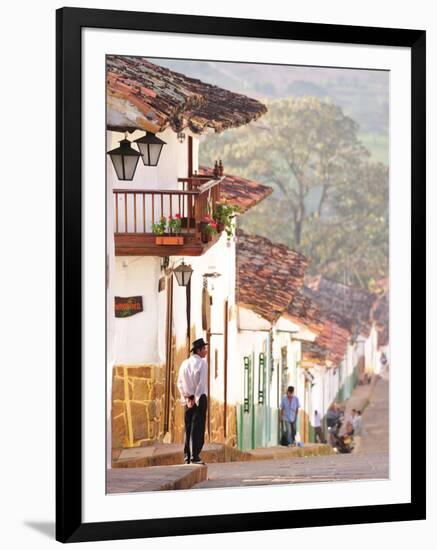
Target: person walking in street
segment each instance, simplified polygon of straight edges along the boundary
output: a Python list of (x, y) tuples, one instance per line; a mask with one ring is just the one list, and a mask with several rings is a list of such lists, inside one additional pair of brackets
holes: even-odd
[(294, 386), (289, 386), (287, 390), (287, 394), (283, 396), (281, 403), (281, 419), (287, 436), (288, 446), (291, 446), (295, 444), (296, 428), (298, 417), (298, 413), (300, 406), (298, 397), (294, 395)]
[(194, 341), (191, 349), (192, 355), (181, 363), (178, 375), (177, 385), (181, 398), (181, 402), (185, 405), (184, 410), (184, 422), (185, 426), (184, 445), (184, 464), (204, 464), (200, 457), (200, 453), (203, 447), (205, 430), (207, 406), (207, 375), (208, 369), (207, 362), (205, 358), (207, 354), (207, 343), (201, 338)]
[(314, 412), (314, 420), (313, 424), (315, 432), (315, 439), (316, 443), (325, 443), (324, 437), (321, 425), (321, 418), (320, 414), (316, 409)]
[(353, 427), (354, 449), (353, 453), (359, 453), (361, 449), (362, 435), (362, 420), (361, 411), (357, 410), (353, 420)]

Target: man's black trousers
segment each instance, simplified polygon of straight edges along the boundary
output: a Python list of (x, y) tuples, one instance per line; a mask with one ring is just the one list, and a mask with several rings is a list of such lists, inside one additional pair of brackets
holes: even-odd
[(191, 408), (185, 407), (184, 417), (185, 425), (184, 454), (184, 458), (185, 462), (192, 460), (193, 461), (200, 460), (200, 455), (204, 442), (205, 427), (207, 407), (207, 396), (203, 393), (199, 399), (199, 404), (195, 405)]

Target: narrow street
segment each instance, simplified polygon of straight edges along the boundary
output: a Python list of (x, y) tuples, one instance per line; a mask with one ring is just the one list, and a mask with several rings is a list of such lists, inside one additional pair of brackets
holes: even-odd
[[(208, 464), (208, 470), (207, 479), (193, 486), (193, 489), (297, 483), (343, 480), (372, 479), (388, 478), (389, 472), (389, 439), (388, 435), (389, 425), (389, 385), (388, 380), (381, 378), (376, 383), (370, 396), (369, 402), (363, 413), (363, 431), (361, 451), (357, 454), (348, 454), (291, 458), (280, 460), (270, 460), (247, 462), (237, 462)], [(347, 411), (360, 402), (360, 396), (366, 387), (358, 386), (348, 402)]]

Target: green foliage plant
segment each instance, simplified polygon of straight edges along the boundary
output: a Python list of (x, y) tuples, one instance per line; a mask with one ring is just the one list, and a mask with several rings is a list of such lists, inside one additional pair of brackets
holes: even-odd
[(181, 214), (176, 214), (175, 217), (171, 217), (171, 215), (168, 219), (168, 225), (169, 233), (178, 235), (181, 231), (182, 221), (180, 215)]
[(166, 230), (167, 222), (166, 218), (163, 215), (158, 223), (153, 223), (152, 226), (152, 230), (153, 234), (158, 235), (164, 235)]
[(230, 240), (233, 234), (234, 225), (234, 221), (235, 215), (242, 210), (236, 205), (232, 205), (223, 203), (218, 203), (215, 208), (214, 213), (214, 218), (217, 223), (223, 224), (225, 231), (227, 235), (227, 240)]

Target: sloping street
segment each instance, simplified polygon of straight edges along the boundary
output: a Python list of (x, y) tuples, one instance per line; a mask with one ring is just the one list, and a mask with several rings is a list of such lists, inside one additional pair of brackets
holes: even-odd
[[(342, 454), (247, 462), (237, 462), (209, 464), (207, 478), (193, 487), (197, 489), (239, 486), (247, 486), (344, 480), (370, 479), (383, 479), (389, 477), (389, 403), (388, 399), (389, 389), (388, 380), (380, 378), (372, 389), (363, 413), (363, 433), (360, 453)], [(356, 406), (361, 406), (366, 386), (358, 386), (351, 397), (346, 410)]]

